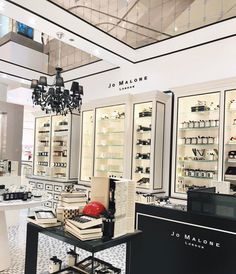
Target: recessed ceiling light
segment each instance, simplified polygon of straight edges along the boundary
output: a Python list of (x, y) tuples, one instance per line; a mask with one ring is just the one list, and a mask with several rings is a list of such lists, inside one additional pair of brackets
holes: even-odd
[(29, 23), (31, 25), (35, 25), (37, 20), (35, 19), (37, 18), (30, 18)]
[(1, 74), (2, 78), (7, 78), (7, 75), (5, 74)]
[(174, 29), (175, 33), (176, 32), (178, 31), (178, 27), (175, 26)]
[(93, 55), (98, 57), (100, 54), (100, 53), (99, 49), (95, 49), (95, 51), (94, 49), (92, 53)]

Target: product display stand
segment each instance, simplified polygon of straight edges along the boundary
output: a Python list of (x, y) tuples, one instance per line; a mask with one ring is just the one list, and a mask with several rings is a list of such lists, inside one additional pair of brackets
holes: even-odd
[[(133, 242), (137, 236), (141, 235), (141, 231), (137, 231), (133, 233), (130, 233), (120, 237), (113, 239), (105, 241), (101, 239), (88, 241), (82, 241), (64, 231), (63, 227), (43, 228), (37, 225), (28, 222), (27, 227), (26, 252), (25, 269), (25, 274), (36, 274), (37, 266), (38, 241), (38, 234), (41, 233), (48, 236), (67, 243), (74, 246), (85, 250), (92, 253), (92, 258), (94, 258), (95, 253), (102, 250), (125, 243), (126, 243), (126, 274), (130, 274), (130, 264), (131, 246)], [(91, 273), (93, 273), (93, 266)]]
[(2, 271), (6, 269), (10, 266), (10, 259), (8, 241), (7, 227), (6, 222), (5, 211), (0, 211), (0, 249), (0, 271)]
[(6, 222), (5, 211), (8, 210), (15, 210), (27, 208), (36, 207), (41, 205), (47, 200), (37, 200), (27, 201), (15, 200), (17, 201), (1, 202), (0, 205), (0, 271), (2, 271), (10, 267), (10, 256), (8, 242), (7, 226)]

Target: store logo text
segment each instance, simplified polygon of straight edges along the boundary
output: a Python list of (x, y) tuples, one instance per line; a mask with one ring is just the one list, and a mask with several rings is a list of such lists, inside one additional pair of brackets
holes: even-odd
[(138, 77), (128, 80), (121, 80), (117, 82), (119, 83), (109, 83), (108, 88), (114, 88), (118, 86), (120, 91), (122, 90), (126, 90), (130, 89), (135, 88), (135, 85), (136, 83), (145, 81), (149, 78), (146, 76), (142, 76), (144, 77)]
[(204, 239), (206, 238), (202, 239), (200, 238), (192, 235), (190, 234), (185, 234), (181, 235), (180, 233), (174, 231), (169, 235), (173, 238), (177, 239), (181, 239), (183, 240), (185, 245), (190, 246), (195, 248), (204, 249), (208, 246), (211, 247), (215, 248), (219, 248), (221, 247), (220, 243), (210, 240)]

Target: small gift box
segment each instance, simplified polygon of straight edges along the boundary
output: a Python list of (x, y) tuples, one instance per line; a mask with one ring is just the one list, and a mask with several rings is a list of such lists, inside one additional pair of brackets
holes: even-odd
[(64, 208), (63, 211), (63, 215), (64, 221), (67, 219), (72, 219), (76, 216), (79, 215), (79, 208)]

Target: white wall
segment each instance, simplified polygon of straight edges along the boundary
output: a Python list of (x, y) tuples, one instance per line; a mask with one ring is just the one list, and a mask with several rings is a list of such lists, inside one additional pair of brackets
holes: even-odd
[[(136, 93), (154, 90), (168, 90), (174, 87), (182, 86), (233, 77), (236, 77), (236, 37), (232, 37), (227, 39), (176, 53), (134, 65), (125, 67), (79, 80), (84, 87), (85, 94), (84, 97), (84, 101), (93, 99), (118, 95), (130, 92), (131, 93)], [(112, 88), (108, 88), (109, 83), (112, 82), (116, 83), (120, 80), (131, 79), (140, 76), (144, 76), (148, 76), (148, 80), (136, 84), (136, 88), (130, 90), (120, 91), (118, 87)]]
[(13, 42), (9, 42), (2, 46), (1, 45), (0, 55), (0, 59), (6, 60), (27, 67), (44, 72), (47, 72), (48, 61), (48, 57), (47, 55), (37, 51)]

